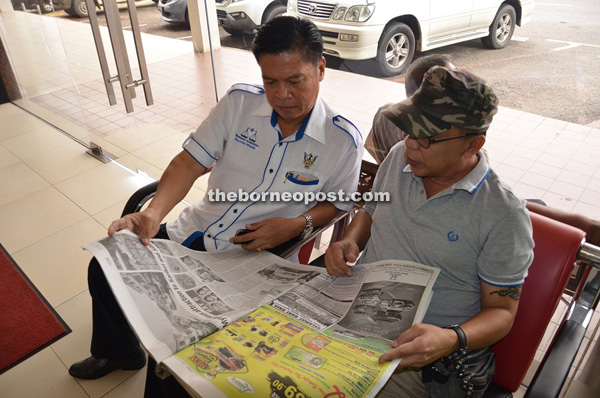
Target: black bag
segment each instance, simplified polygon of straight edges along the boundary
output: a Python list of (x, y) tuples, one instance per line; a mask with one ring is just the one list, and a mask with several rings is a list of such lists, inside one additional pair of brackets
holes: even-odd
[[(481, 396), (491, 381), (492, 377), (495, 373), (495, 357), (490, 348), (486, 348), (467, 352), (464, 356), (456, 358), (455, 356), (444, 357), (422, 368), (422, 379), (424, 383), (436, 383), (444, 385), (449, 384), (457, 384), (454, 379), (452, 383), (448, 383), (451, 377), (458, 379), (459, 388), (464, 392), (464, 397), (474, 397)], [(449, 396), (457, 396), (456, 394), (452, 395)]]

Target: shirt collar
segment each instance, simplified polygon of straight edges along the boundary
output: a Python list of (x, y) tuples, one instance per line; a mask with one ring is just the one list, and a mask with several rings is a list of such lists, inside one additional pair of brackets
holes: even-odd
[(324, 123), (330, 122), (329, 121), (326, 113), (324, 104), (319, 95), (314, 106), (307, 126), (306, 127), (305, 134), (318, 141), (324, 145), (326, 144), (326, 129)]
[(479, 159), (478, 163), (472, 171), (465, 177), (461, 180), (455, 184), (455, 189), (461, 189), (466, 191), (472, 193), (476, 192), (483, 183), (491, 171), (490, 167), (487, 162), (487, 159), (484, 153), (481, 151), (477, 153), (478, 160)]
[[(324, 104), (320, 96), (319, 96), (316, 101), (315, 105), (308, 117), (309, 117), (308, 123), (303, 123), (302, 127), (298, 130), (301, 134), (295, 136), (294, 140), (299, 140), (305, 134), (323, 144), (326, 144), (326, 135), (324, 123), (326, 120), (326, 113)], [(266, 100), (264, 104), (253, 112), (251, 116), (267, 117), (272, 120), (276, 120), (276, 116), (274, 110)]]

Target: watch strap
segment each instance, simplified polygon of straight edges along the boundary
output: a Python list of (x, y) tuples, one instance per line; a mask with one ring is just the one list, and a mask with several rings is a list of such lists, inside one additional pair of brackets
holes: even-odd
[(301, 239), (305, 237), (311, 233), (313, 229), (313, 223), (312, 216), (306, 212), (301, 214), (306, 220), (306, 225), (304, 229), (300, 235)]
[(463, 329), (457, 324), (453, 324), (445, 327), (447, 329), (452, 329), (458, 335), (459, 348), (457, 351), (450, 355), (450, 357), (454, 357), (458, 358), (463, 356), (467, 353), (468, 349), (467, 342), (467, 338), (465, 333)]

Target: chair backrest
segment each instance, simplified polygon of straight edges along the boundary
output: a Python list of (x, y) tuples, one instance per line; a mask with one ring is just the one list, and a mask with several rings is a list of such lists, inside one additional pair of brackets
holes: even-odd
[(523, 287), (518, 310), (513, 326), (509, 334), (502, 340), (493, 346), (493, 350), (496, 356), (496, 373), (492, 381), (513, 392), (519, 388), (533, 360), (538, 347), (557, 307), (573, 269), (577, 254), (585, 237), (585, 233), (581, 230), (537, 214), (530, 213), (533, 228), (534, 250), (534, 259)]

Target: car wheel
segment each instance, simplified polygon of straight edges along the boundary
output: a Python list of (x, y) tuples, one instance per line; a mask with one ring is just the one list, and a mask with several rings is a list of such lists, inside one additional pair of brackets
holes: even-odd
[(514, 32), (516, 20), (516, 14), (514, 9), (511, 5), (506, 5), (501, 7), (489, 28), (489, 35), (481, 39), (482, 42), (485, 47), (491, 49), (499, 49), (504, 47), (509, 43)]
[(76, 17), (77, 15), (75, 11), (71, 8), (66, 8), (65, 10), (64, 8), (65, 13), (71, 16), (72, 16)]
[(52, 0), (38, 0), (38, 4), (43, 15), (44, 14), (54, 12), (54, 9)]
[(65, 10), (66, 13), (73, 16), (82, 17), (87, 17), (88, 13), (87, 4), (85, 0), (72, 0), (71, 7), (67, 10)]
[(190, 25), (188, 9), (186, 8), (185, 14), (184, 17), (184, 26), (189, 29), (190, 29)]
[(267, 22), (276, 17), (280, 16), (286, 12), (287, 11), (287, 7), (283, 5), (277, 4), (272, 4), (266, 9), (263, 15), (261, 23), (263, 24)]
[(386, 76), (394, 76), (403, 72), (411, 62), (413, 58), (415, 50), (415, 39), (412, 30), (405, 23), (393, 23), (385, 29), (379, 41), (376, 59), (379, 65), (380, 72)]
[(241, 36), (243, 35), (243, 31), (241, 30), (230, 28), (223, 25), (224, 26), (222, 26), (225, 31), (226, 32), (232, 36)]

